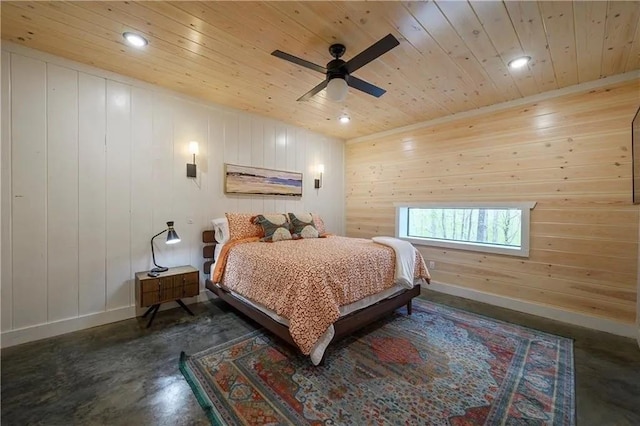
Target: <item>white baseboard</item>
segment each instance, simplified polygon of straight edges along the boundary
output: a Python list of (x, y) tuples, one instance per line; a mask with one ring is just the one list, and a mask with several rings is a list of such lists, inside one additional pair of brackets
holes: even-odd
[[(141, 316), (147, 309), (134, 306), (129, 306), (108, 311), (91, 314), (23, 328), (19, 329), (2, 332), (0, 342), (0, 347), (4, 348), (51, 337), (71, 332), (90, 328), (110, 323), (116, 322)], [(208, 300), (212, 297), (203, 290), (198, 296), (182, 299), (185, 304), (192, 304)], [(179, 306), (176, 302), (170, 302), (161, 305), (159, 310), (165, 310), (175, 308)]]
[(472, 289), (432, 281), (431, 285), (423, 285), (423, 288), (485, 303), (530, 314), (567, 323), (626, 337), (635, 338), (639, 336), (640, 330), (637, 330), (635, 325), (622, 323), (603, 318), (591, 316), (525, 301), (487, 293)]

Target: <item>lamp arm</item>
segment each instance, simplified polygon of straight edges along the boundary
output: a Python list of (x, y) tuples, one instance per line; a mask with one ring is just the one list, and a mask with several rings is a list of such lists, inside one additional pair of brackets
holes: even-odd
[(152, 256), (153, 262), (155, 266), (160, 268), (161, 266), (156, 263), (155, 258), (154, 248), (153, 241), (155, 238), (164, 233), (167, 232), (168, 229), (166, 229), (158, 233), (151, 238), (151, 246)]

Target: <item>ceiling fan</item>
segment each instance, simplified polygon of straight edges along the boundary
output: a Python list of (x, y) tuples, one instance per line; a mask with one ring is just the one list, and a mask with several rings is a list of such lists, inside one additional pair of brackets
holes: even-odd
[(346, 97), (349, 86), (376, 97), (381, 96), (387, 91), (351, 75), (355, 71), (397, 46), (399, 42), (391, 33), (384, 37), (360, 53), (346, 62), (340, 58), (344, 55), (346, 48), (343, 44), (332, 44), (329, 48), (329, 52), (334, 58), (323, 67), (279, 50), (272, 51), (272, 55), (326, 75), (326, 79), (301, 97), (296, 101), (306, 101), (327, 87), (327, 96), (334, 101), (343, 101)]

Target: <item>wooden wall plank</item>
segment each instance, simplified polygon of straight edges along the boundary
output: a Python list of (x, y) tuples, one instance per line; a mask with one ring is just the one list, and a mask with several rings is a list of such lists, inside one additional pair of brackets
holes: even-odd
[(456, 2), (438, 1), (437, 5), (442, 12), (457, 30), (464, 41), (473, 51), (477, 59), (488, 72), (490, 72), (490, 77), (494, 82), (503, 92), (509, 100), (519, 98), (523, 95), (520, 91), (506, 65), (502, 60), (495, 47), (489, 38), (477, 16), (471, 7), (468, 2)]
[(607, 6), (606, 2), (594, 1), (596, 2), (573, 2), (573, 9), (575, 26), (576, 46), (576, 53), (578, 65), (578, 80), (582, 82), (600, 78), (601, 74), (601, 64), (603, 51), (602, 47), (604, 36)]
[(79, 171), (79, 192), (79, 222), (78, 226), (79, 244), (79, 315), (86, 315), (106, 310), (106, 270), (105, 265), (106, 251), (106, 79), (83, 73), (79, 73)]
[[(286, 130), (286, 125), (280, 124), (276, 125), (275, 140), (275, 169), (282, 170), (286, 170), (287, 135)], [(275, 212), (286, 212), (286, 198), (282, 197), (276, 197), (275, 202)]]
[(47, 194), (47, 144), (46, 97), (47, 93), (46, 66), (44, 62), (19, 55), (13, 54), (11, 60), (11, 76), (12, 90), (11, 94), (12, 166), (12, 197), (13, 295), (13, 328), (20, 328), (45, 323), (48, 317), (47, 308)]
[[(238, 116), (238, 141), (237, 139), (238, 147), (238, 164), (243, 165), (251, 165), (251, 117), (247, 115)], [(238, 196), (238, 207), (239, 211), (252, 212), (252, 201), (249, 197), (243, 196)]]
[[(269, 120), (264, 123), (263, 133), (264, 153), (263, 162), (264, 160), (264, 167), (274, 169), (276, 168), (276, 131), (275, 122)], [(264, 201), (264, 212), (276, 212), (276, 197), (267, 197)]]
[[(153, 104), (153, 120), (152, 129), (153, 133), (152, 146), (153, 157), (152, 174), (154, 183), (152, 193), (153, 197), (152, 212), (153, 210), (152, 232), (149, 238), (166, 228), (166, 222), (177, 219), (174, 215), (174, 175), (173, 171), (174, 163), (174, 121), (175, 110), (174, 99), (166, 95), (154, 93)], [(154, 240), (156, 262), (162, 266), (166, 266), (172, 247), (165, 245), (166, 238), (160, 236)]]
[(484, 30), (489, 37), (491, 42), (495, 47), (503, 62), (506, 66), (505, 71), (511, 75), (517, 86), (520, 92), (524, 96), (529, 96), (539, 92), (534, 76), (529, 66), (514, 70), (508, 69), (508, 63), (513, 59), (528, 55), (523, 49), (514, 28), (509, 15), (505, 7), (503, 2), (470, 1), (471, 7), (477, 16)]
[(532, 59), (530, 66), (538, 88), (545, 91), (552, 90), (559, 87), (554, 71), (552, 59), (549, 50), (543, 22), (538, 6), (537, 2), (504, 2), (523, 48)]
[[(239, 139), (239, 129), (238, 131), (239, 121), (238, 114), (234, 112), (229, 112), (224, 115), (224, 150), (223, 154), (224, 162), (228, 164), (239, 164), (239, 147), (238, 143)], [(239, 208), (238, 195), (226, 194), (228, 211), (240, 211)]]
[(230, 210), (227, 207), (227, 197), (224, 196), (224, 147), (225, 143), (224, 136), (224, 114), (213, 111), (209, 111), (209, 124), (207, 153), (205, 163), (206, 171), (204, 175), (205, 184), (203, 186), (204, 197), (207, 208), (205, 210), (211, 212), (209, 217), (205, 219), (205, 228), (209, 228), (211, 224), (210, 220), (216, 218), (223, 217), (225, 212)]
[(530, 255), (525, 259), (430, 247), (419, 247), (426, 259), (434, 261), (433, 280), (441, 282), (628, 323), (633, 322), (635, 311), (637, 264), (638, 207), (631, 204), (631, 173), (629, 123), (637, 108), (637, 81), (612, 85), (603, 89), (554, 99), (477, 117), (376, 139), (367, 142), (347, 144), (345, 175), (347, 235), (361, 237), (393, 234), (395, 230), (395, 202), (458, 201), (538, 201), (532, 212)]
[(310, 176), (307, 172), (306, 167), (307, 169), (306, 144), (308, 130), (297, 128), (295, 131), (295, 142), (296, 144), (295, 161), (296, 166), (295, 171), (301, 172), (303, 176), (303, 197), (300, 198), (294, 201), (295, 205), (294, 209), (290, 211), (306, 211), (305, 205), (306, 205), (304, 197), (307, 195), (304, 191), (304, 181), (310, 179)]
[[(130, 202), (131, 206), (131, 269), (134, 273), (147, 270), (153, 267), (149, 241), (155, 233), (153, 227), (153, 201), (152, 197), (154, 184), (153, 175), (153, 93), (143, 89), (131, 87), (131, 144), (130, 148), (131, 164)], [(135, 302), (135, 284), (129, 289), (132, 291), (131, 300)]]
[(131, 218), (130, 214), (131, 202), (130, 194), (131, 170), (131, 93), (130, 86), (108, 80), (106, 90), (106, 207), (107, 211), (106, 222), (106, 244), (107, 310), (128, 307), (132, 303), (130, 286), (132, 285), (130, 234)]
[(78, 175), (79, 171), (78, 136), (78, 72), (48, 63), (47, 68), (47, 221), (48, 280), (48, 321), (54, 321), (78, 316), (79, 268), (78, 219), (79, 214), (78, 199)]
[[(285, 170), (300, 171), (296, 163), (296, 152), (297, 146), (296, 133), (296, 129), (289, 126), (286, 130), (286, 155), (285, 162), (286, 160)], [(297, 197), (287, 197), (285, 205), (285, 212), (289, 212), (298, 211), (298, 201), (301, 199)]]
[(477, 60), (473, 60), (473, 52), (469, 49), (456, 31), (451, 25), (434, 2), (408, 2), (404, 5), (415, 19), (444, 51), (451, 60), (455, 61), (459, 68), (463, 70), (476, 85), (480, 104), (484, 105), (507, 100), (505, 96), (497, 90), (495, 85), (486, 71)]
[[(498, 280), (492, 280), (488, 281), (482, 277), (465, 276), (466, 287), (501, 296), (517, 299), (523, 299), (537, 304), (563, 308), (575, 312), (609, 319), (614, 318), (620, 322), (628, 324), (633, 323), (635, 319), (635, 306), (631, 304), (612, 303), (589, 297), (584, 297), (573, 294), (569, 295), (548, 290), (542, 290), (535, 288), (527, 288)], [(447, 283), (457, 283), (460, 278), (458, 274), (451, 274), (447, 272), (442, 272), (441, 281)]]
[(0, 210), (1, 260), (2, 268), (0, 278), (2, 285), (0, 285), (0, 311), (0, 331), (12, 329), (13, 317), (13, 309), (12, 302), (13, 296), (12, 261), (12, 230), (11, 217), (12, 195), (12, 168), (11, 95), (12, 91), (11, 84), (11, 55), (3, 50), (0, 63), (1, 68), (0, 73), (1, 84), (0, 89), (2, 122), (1, 131), (0, 180), (1, 184), (0, 193)]
[[(252, 117), (250, 131), (251, 153), (251, 165), (257, 167), (264, 167), (264, 150), (263, 137), (264, 133), (263, 124), (263, 120), (261, 120), (256, 117)], [(251, 198), (251, 211), (258, 212), (264, 212), (264, 202), (265, 196), (256, 196)]]
[(635, 34), (633, 40), (625, 69), (625, 72), (629, 72), (633, 70), (640, 69), (640, 25), (636, 25)]
[(556, 78), (558, 82), (559, 87), (565, 87), (578, 83), (578, 72), (577, 67), (573, 9), (573, 2), (563, 2), (541, 1), (539, 3), (541, 13), (543, 20)]
[(636, 1), (625, 2), (621, 1), (608, 1), (607, 18), (602, 57), (602, 67), (601, 72), (602, 76), (610, 76), (624, 71), (631, 51), (637, 26), (640, 19), (640, 3)]

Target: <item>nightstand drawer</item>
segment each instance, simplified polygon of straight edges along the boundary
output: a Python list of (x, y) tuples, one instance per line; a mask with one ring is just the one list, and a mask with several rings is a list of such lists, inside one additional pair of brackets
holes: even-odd
[(173, 289), (174, 291), (174, 297), (177, 298), (192, 297), (198, 295), (199, 291), (199, 272), (191, 272), (193, 273), (188, 273), (177, 276), (174, 277)]
[(147, 280), (141, 282), (141, 306), (145, 307), (160, 303), (164, 300), (172, 299), (173, 295), (173, 277), (163, 277)]

